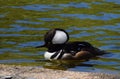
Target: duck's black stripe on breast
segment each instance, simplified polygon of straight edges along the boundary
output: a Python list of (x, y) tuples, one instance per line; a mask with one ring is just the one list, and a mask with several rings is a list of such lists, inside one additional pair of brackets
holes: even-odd
[[(54, 59), (57, 55), (58, 57), (57, 58), (57, 59), (61, 59), (65, 52), (63, 50), (59, 50), (61, 51), (58, 51), (50, 57), (50, 59)], [(60, 56), (58, 56), (58, 55), (59, 55)]]
[(57, 59), (61, 59), (65, 52), (62, 50), (60, 53), (60, 54)]
[(54, 59), (60, 52), (58, 51), (50, 57), (50, 59)]

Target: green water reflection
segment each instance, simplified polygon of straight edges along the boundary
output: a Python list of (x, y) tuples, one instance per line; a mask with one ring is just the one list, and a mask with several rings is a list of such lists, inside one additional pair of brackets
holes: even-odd
[[(33, 65), (47, 68), (60, 69), (69, 70), (80, 71), (99, 72), (116, 73), (120, 73), (120, 49), (120, 16), (120, 4), (119, 0), (73, 0), (58, 0), (60, 1), (52, 0), (24, 0), (20, 1), (16, 0), (1, 0), (0, 3), (0, 63), (9, 64), (29, 65)], [(111, 53), (100, 57), (98, 57), (94, 58), (88, 61), (70, 61), (72, 62), (66, 61), (62, 61), (52, 62), (44, 60), (43, 54), (46, 49), (46, 48), (41, 49), (37, 49), (34, 47), (43, 44), (43, 36), (47, 30), (51, 29), (52, 28), (62, 28), (66, 30), (70, 35), (70, 41), (74, 41), (78, 40), (83, 41), (87, 41), (94, 45), (95, 46), (103, 50), (110, 52)]]

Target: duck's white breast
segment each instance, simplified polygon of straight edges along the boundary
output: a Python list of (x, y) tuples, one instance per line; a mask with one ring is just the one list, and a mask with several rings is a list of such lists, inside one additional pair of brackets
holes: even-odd
[[(44, 59), (50, 60), (57, 60), (60, 55), (62, 51), (61, 49), (59, 52), (60, 53), (56, 52), (47, 52), (49, 51), (45, 52), (44, 56), (46, 58)], [(50, 58), (56, 53), (59, 53), (52, 59)]]
[(50, 60), (51, 60), (51, 56), (55, 53), (51, 53), (47, 51), (47, 53), (46, 51), (44, 55), (45, 59)]

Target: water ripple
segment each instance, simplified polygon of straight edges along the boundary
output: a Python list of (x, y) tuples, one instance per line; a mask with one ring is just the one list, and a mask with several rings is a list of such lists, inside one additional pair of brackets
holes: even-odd
[(30, 42), (20, 43), (17, 47), (21, 48), (22, 47), (35, 47), (43, 44), (43, 42), (41, 41), (34, 41)]
[(6, 16), (4, 14), (0, 14), (0, 18), (4, 18)]
[(110, 49), (115, 50), (119, 50), (120, 48), (120, 46), (114, 45), (103, 45), (105, 46), (101, 46), (100, 48), (106, 50), (112, 50)]
[(3, 52), (10, 52), (8, 51), (14, 52), (18, 52), (20, 51), (15, 49), (9, 48), (1, 48), (0, 51)]
[(88, 36), (92, 36), (96, 34), (90, 33), (83, 31), (83, 32), (76, 34), (71, 34), (70, 37), (78, 38)]
[(23, 63), (28, 62), (26, 63), (31, 62), (35, 62), (35, 60), (25, 59), (10, 59), (8, 60), (0, 60), (0, 63), (3, 63), (1, 64), (6, 63)]
[(67, 4), (59, 4), (58, 6), (65, 7), (69, 7), (82, 8), (90, 8), (89, 4), (84, 2), (78, 3), (71, 2)]
[(102, 15), (99, 16), (86, 14), (55, 14), (60, 16), (63, 17), (69, 17), (74, 18), (85, 19), (98, 20), (104, 20), (105, 21), (115, 19), (120, 18), (120, 14), (106, 13), (101, 12), (100, 14)]
[(31, 5), (21, 6), (11, 6), (11, 8), (21, 8), (27, 10), (42, 11), (46, 11), (53, 10), (61, 10), (61, 8), (60, 7), (56, 7), (52, 5), (48, 5), (40, 4), (35, 4)]
[(120, 64), (118, 62), (110, 61), (109, 62), (103, 61), (93, 60), (91, 60), (83, 63), (88, 64), (95, 64), (93, 65), (97, 64), (95, 65), (102, 65), (100, 64), (105, 65), (115, 65)]
[(112, 2), (116, 4), (120, 4), (120, 0), (103, 0), (107, 2)]
[(33, 36), (32, 37), (36, 36), (34, 37), (38, 36), (41, 37), (39, 36), (44, 36), (42, 35), (38, 34), (40, 35), (36, 35), (24, 34), (0, 34), (0, 37), (19, 37), (24, 36), (29, 37)]
[(62, 21), (58, 18), (38, 18), (39, 20), (46, 21)]
[(119, 29), (120, 31), (120, 23), (118, 23), (114, 25), (106, 25), (97, 27), (97, 26), (91, 28), (95, 30), (101, 29), (99, 30), (110, 30), (120, 32)]
[(16, 23), (20, 23), (27, 24), (44, 24), (40, 22), (35, 22), (24, 20), (17, 20)]
[(3, 31), (8, 32), (18, 32), (26, 30), (37, 30), (35, 31), (40, 30), (38, 31), (44, 30), (48, 30), (48, 28), (44, 28), (40, 27), (42, 28), (37, 28), (31, 27), (23, 26), (16, 24), (11, 24), (10, 26), (12, 27), (8, 29), (9, 28), (0, 28), (0, 32), (1, 31), (5, 32)]

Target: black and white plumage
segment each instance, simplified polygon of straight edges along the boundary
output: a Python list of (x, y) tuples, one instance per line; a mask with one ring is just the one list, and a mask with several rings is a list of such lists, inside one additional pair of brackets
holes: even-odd
[(45, 44), (41, 46), (37, 46), (37, 48), (41, 47), (45, 47), (48, 48), (48, 52), (47, 50), (44, 55), (45, 59), (51, 60), (64, 59), (74, 59), (72, 60), (76, 59), (74, 60), (79, 59), (88, 59), (95, 56), (104, 54), (105, 52), (100, 50), (97, 48), (93, 47), (90, 43), (82, 41), (68, 42), (69, 38), (69, 37), (68, 33), (64, 30), (63, 29), (55, 28), (56, 29), (52, 29), (47, 32), (44, 37)]

